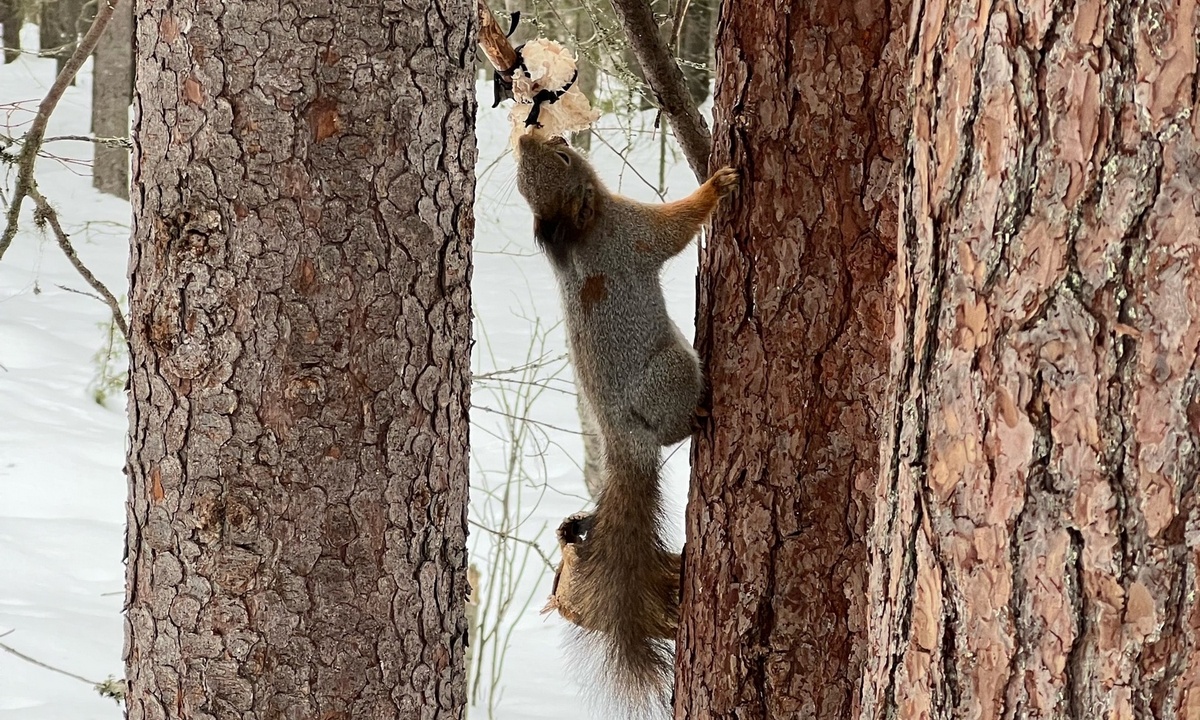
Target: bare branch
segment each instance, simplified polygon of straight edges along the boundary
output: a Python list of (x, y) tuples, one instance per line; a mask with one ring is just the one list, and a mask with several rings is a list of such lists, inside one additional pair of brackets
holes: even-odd
[(66, 292), (79, 295), (97, 300), (104, 303), (106, 301), (99, 295), (93, 292), (87, 292), (56, 283), (56, 287)]
[(109, 307), (112, 313), (114, 322), (124, 338), (128, 341), (128, 325), (115, 296), (79, 259), (60, 222), (57, 213), (37, 188), (35, 184), (27, 188), (27, 194), (35, 202), (37, 216), (49, 224), (60, 247), (72, 265)]
[(481, 405), (471, 404), (469, 408), (473, 411), (478, 411), (488, 413), (515, 420), (526, 422), (530, 424), (569, 434), (579, 435), (583, 434), (578, 430), (574, 430), (549, 423), (532, 420), (526, 417), (522, 417), (506, 412)]
[(42, 143), (61, 141), (75, 141), (88, 142), (109, 147), (124, 149), (132, 149), (133, 145), (131, 139), (126, 137), (97, 137), (82, 135), (65, 135), (45, 138)]
[(711, 146), (711, 134), (687, 88), (684, 75), (663, 41), (648, 0), (612, 0), (613, 7), (628, 36), (630, 46), (642, 69), (647, 82), (654, 93), (699, 183), (706, 180)]
[(500, 27), (485, 0), (478, 0), (479, 34), (478, 43), (496, 70), (507, 76), (508, 71), (517, 64), (517, 55), (504, 32)]
[(24, 137), (22, 149), (18, 159), (18, 170), (15, 189), (7, 215), (7, 224), (0, 238), (0, 259), (4, 255), (16, 234), (23, 200), (25, 196), (36, 190), (34, 175), (35, 162), (41, 147), (49, 119), (65, 91), (98, 43), (115, 9), (115, 0), (106, 0), (100, 3), (95, 17), (87, 33), (77, 46), (41, 103), (29, 130)]
[[(5, 651), (27, 662), (76, 680), (87, 683), (94, 687), (101, 684), (89, 679), (68, 671), (53, 666), (26, 655), (6, 644), (0, 642), (0, 649)], [(11, 630), (0, 636), (1, 638), (14, 632)]]

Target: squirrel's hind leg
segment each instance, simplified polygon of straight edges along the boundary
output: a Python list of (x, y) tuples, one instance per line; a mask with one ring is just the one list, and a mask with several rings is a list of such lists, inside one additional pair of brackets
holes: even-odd
[(690, 436), (694, 430), (697, 405), (702, 394), (702, 379), (698, 360), (692, 348), (684, 343), (681, 337), (650, 358), (642, 375), (631, 387), (631, 407), (633, 414), (643, 422), (656, 437), (660, 445), (671, 445)]

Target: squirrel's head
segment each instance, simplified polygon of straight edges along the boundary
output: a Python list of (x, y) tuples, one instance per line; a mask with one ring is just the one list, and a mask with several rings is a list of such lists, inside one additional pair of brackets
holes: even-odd
[(540, 243), (551, 245), (561, 245), (581, 238), (590, 228), (603, 196), (603, 189), (590, 165), (561, 136), (543, 140), (524, 134), (518, 141), (517, 156), (517, 187), (532, 209), (535, 220), (535, 235)]

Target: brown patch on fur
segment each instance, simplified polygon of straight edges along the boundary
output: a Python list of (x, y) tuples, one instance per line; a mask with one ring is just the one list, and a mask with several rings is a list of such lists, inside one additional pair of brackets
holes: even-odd
[(602, 302), (607, 299), (608, 295), (606, 284), (606, 276), (602, 274), (595, 274), (587, 277), (584, 282), (580, 292), (580, 300), (584, 313), (590, 313), (593, 308), (597, 303)]

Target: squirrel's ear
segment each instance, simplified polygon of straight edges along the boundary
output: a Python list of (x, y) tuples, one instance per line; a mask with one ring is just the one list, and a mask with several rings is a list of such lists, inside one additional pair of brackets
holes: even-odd
[(581, 229), (589, 226), (595, 214), (595, 193), (590, 184), (584, 187), (579, 200), (579, 208), (577, 214), (577, 226)]

